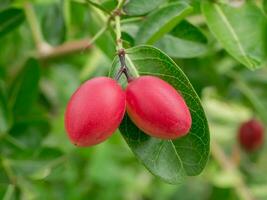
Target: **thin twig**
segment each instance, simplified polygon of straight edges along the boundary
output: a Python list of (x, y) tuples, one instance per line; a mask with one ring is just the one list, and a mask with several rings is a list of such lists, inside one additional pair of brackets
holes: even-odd
[(94, 42), (108, 29), (110, 21), (109, 23), (109, 19), (108, 21), (104, 27), (101, 28), (103, 29), (101, 29), (92, 37), (90, 41), (87, 45), (84, 50), (85, 50), (90, 47), (91, 47)]
[(90, 49), (92, 46), (92, 42), (88, 39), (82, 39), (80, 40), (79, 40), (67, 42), (63, 44), (52, 48), (48, 51), (42, 53), (38, 53), (37, 58), (43, 60), (52, 59), (57, 57), (61, 57), (67, 55), (75, 53), (78, 53), (82, 51)]
[[(224, 170), (229, 171), (235, 172), (237, 170), (235, 165), (232, 162), (226, 155), (222, 149), (220, 147), (215, 141), (212, 141), (211, 148), (211, 152), (213, 157), (219, 164)], [(251, 193), (251, 192), (245, 183), (243, 177), (240, 175), (238, 175), (238, 179), (235, 183), (234, 181), (234, 187), (238, 196), (242, 199), (245, 200), (255, 200), (255, 199)]]
[(38, 22), (36, 14), (32, 5), (29, 1), (26, 1), (24, 4), (24, 10), (27, 21), (31, 30), (35, 45), (38, 51), (39, 52), (41, 53), (50, 50), (50, 45), (49, 45), (44, 41), (42, 33)]
[(109, 15), (111, 15), (111, 13), (102, 6), (99, 4), (90, 0), (85, 0), (87, 4), (88, 3), (90, 5), (91, 5), (100, 10)]

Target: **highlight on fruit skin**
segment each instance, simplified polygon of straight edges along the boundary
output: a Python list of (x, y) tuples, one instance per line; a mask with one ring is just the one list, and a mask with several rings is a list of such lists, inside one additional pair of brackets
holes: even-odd
[(191, 127), (192, 121), (190, 112), (183, 98), (170, 84), (166, 82), (161, 79), (154, 76), (142, 76), (135, 79), (129, 83), (126, 89), (126, 100), (127, 104), (126, 108), (130, 118), (136, 125), (136, 126), (147, 134), (151, 136), (163, 139), (176, 139), (185, 135), (189, 132)]
[(125, 112), (126, 106), (126, 100), (125, 93), (119, 84), (114, 80), (110, 78), (104, 77), (98, 77), (87, 81), (79, 87), (76, 91), (72, 96), (67, 106), (65, 117), (65, 127), (67, 131), (69, 137), (72, 143), (78, 146), (90, 146), (95, 145), (102, 142), (111, 136), (112, 134), (118, 127), (121, 122)]
[(239, 128), (238, 135), (238, 140), (241, 147), (245, 150), (249, 152), (255, 151), (259, 149), (263, 145), (264, 139), (264, 128), (261, 122), (255, 119), (251, 119), (241, 124)]

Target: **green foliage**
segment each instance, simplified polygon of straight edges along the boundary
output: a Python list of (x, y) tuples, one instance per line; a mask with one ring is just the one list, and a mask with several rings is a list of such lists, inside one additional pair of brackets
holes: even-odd
[(175, 27), (173, 29), (169, 34), (165, 36), (155, 44), (156, 46), (165, 52), (170, 56), (174, 58), (190, 58), (202, 56), (206, 54), (208, 50), (207, 44), (207, 40), (203, 33), (196, 27), (186, 21), (183, 21), (180, 23)]
[[(193, 123), (189, 134), (185, 137), (173, 141), (167, 140), (161, 140), (148, 136), (136, 127), (130, 120), (128, 116), (126, 116), (121, 125), (120, 130), (130, 147), (136, 155), (152, 173), (166, 181), (172, 183), (180, 183), (185, 175), (197, 175), (202, 171), (207, 161), (209, 153), (209, 134), (208, 125), (204, 113), (197, 95), (187, 78), (179, 67), (166, 55), (159, 50), (149, 46), (138, 46), (127, 50), (128, 65), (130, 69), (130, 72), (136, 76), (149, 75), (157, 76), (171, 84), (182, 94), (190, 109)], [(112, 78), (118, 70), (120, 65), (117, 58), (113, 63), (110, 74)]]
[[(51, 199), (82, 200), (86, 199), (101, 200), (145, 199), (162, 200), (186, 199), (214, 200), (235, 200), (244, 198), (244, 193), (249, 200), (248, 190), (256, 200), (263, 200), (267, 198), (266, 184), (267, 154), (266, 143), (261, 150), (250, 156), (240, 150), (236, 142), (236, 133), (241, 122), (254, 117), (262, 121), (266, 129), (267, 117), (267, 73), (266, 69), (267, 41), (267, 34), (266, 0), (253, 1), (163, 0), (128, 0), (122, 7), (121, 26), (123, 46), (126, 50), (126, 62), (133, 76), (148, 75), (158, 76), (173, 85), (184, 97), (189, 107), (193, 120), (192, 129), (186, 137), (171, 141), (159, 140), (146, 135), (131, 122), (128, 116), (125, 117), (119, 129), (107, 142), (90, 148), (76, 148), (69, 142), (64, 126), (64, 114), (66, 105), (70, 97), (79, 85), (86, 80), (96, 76), (115, 76), (119, 66), (116, 48), (116, 35), (118, 31), (113, 17), (108, 16), (117, 6), (118, 0), (48, 0), (27, 1), (33, 6), (33, 11), (25, 6), (25, 1), (0, 0), (0, 191), (0, 199)], [(86, 51), (89, 38), (93, 38), (101, 30), (105, 30)], [(123, 75), (119, 81), (125, 88), (127, 81)], [(142, 44), (148, 44), (156, 46), (146, 46)], [(244, 183), (244, 188), (239, 188)]]
[(25, 17), (24, 16), (23, 10), (14, 8), (10, 8), (5, 10), (0, 11), (0, 20), (1, 18), (0, 25), (0, 37), (1, 37), (19, 26), (24, 20)]
[(263, 8), (265, 13), (267, 13), (267, 1), (265, 0), (263, 0)]
[[(207, 21), (208, 25), (212, 32), (224, 48), (234, 57), (240, 62), (248, 67), (248, 68), (253, 69), (260, 66), (265, 58), (264, 47), (264, 43), (258, 43), (264, 36), (263, 27), (266, 23), (266, 19), (260, 10), (257, 6), (251, 3), (245, 3), (241, 7), (235, 8), (228, 5), (220, 5), (216, 3), (211, 3), (207, 1), (203, 1), (202, 5), (202, 9)], [(242, 25), (240, 22), (242, 19)]]
[(16, 77), (11, 89), (9, 101), (11, 105), (13, 112), (14, 116), (18, 117), (22, 117), (23, 115), (27, 115), (27, 113), (29, 113), (32, 108), (33, 103), (35, 102), (38, 96), (39, 85), (38, 85), (40, 77), (40, 72), (39, 65), (37, 61), (33, 59), (29, 59), (23, 67), (23, 68)]
[(124, 11), (125, 11), (127, 15), (143, 15), (154, 9), (163, 4), (167, 0), (132, 0), (127, 2), (124, 7)]
[[(64, 20), (62, 5), (58, 3), (59, 4), (48, 5), (46, 9), (49, 12), (44, 13), (43, 17), (42, 18), (41, 23), (43, 34), (46, 40), (50, 43), (54, 45), (57, 45), (61, 43), (65, 40), (66, 34), (66, 28)], [(52, 29), (50, 28), (53, 27)]]
[(184, 3), (176, 2), (178, 3), (172, 3), (165, 6), (153, 12), (148, 16), (147, 17), (142, 24), (139, 29), (136, 36), (136, 43), (139, 44), (143, 43), (148, 44), (152, 44), (158, 40), (160, 38), (166, 33), (173, 29), (191, 10), (192, 12), (192, 8), (188, 5)]

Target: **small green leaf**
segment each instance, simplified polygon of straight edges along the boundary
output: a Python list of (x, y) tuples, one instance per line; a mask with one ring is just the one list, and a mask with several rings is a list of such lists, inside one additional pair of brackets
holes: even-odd
[(38, 96), (39, 87), (40, 71), (38, 62), (34, 59), (29, 59), (24, 66), (16, 78), (13, 84), (11, 95), (10, 99), (13, 110), (15, 117), (24, 116), (32, 109), (33, 105), (36, 100)]
[[(143, 75), (151, 75), (156, 76), (168, 82), (169, 83), (182, 94), (190, 110), (192, 118), (192, 126), (188, 135), (176, 140), (162, 140), (151, 137), (147, 135), (137, 128), (126, 115), (119, 129), (124, 138), (136, 156), (153, 174), (170, 183), (179, 183), (185, 175), (197, 175), (202, 171), (207, 161), (209, 153), (209, 131), (206, 118), (198, 96), (187, 78), (180, 68), (165, 54), (156, 48), (149, 46), (138, 46), (127, 50), (126, 49), (127, 54), (126, 61), (131, 73), (136, 76)], [(109, 76), (114, 77), (118, 70), (120, 65), (117, 57), (113, 63), (112, 68)], [(119, 82), (125, 86), (126, 81), (123, 77)]]
[[(95, 43), (98, 47), (108, 58), (112, 59), (114, 55), (114, 52), (116, 52), (115, 43), (113, 38), (110, 32), (108, 31), (107, 31), (101, 35), (95, 42)], [(89, 31), (92, 35), (93, 37), (102, 27), (103, 29), (103, 25), (105, 22), (98, 13), (93, 13), (92, 16), (91, 21), (91, 25)]]
[(11, 123), (11, 113), (7, 103), (7, 94), (4, 82), (0, 81), (0, 136), (8, 131), (10, 127)]
[(35, 117), (25, 119), (20, 121), (16, 122), (11, 129), (9, 134), (20, 143), (22, 148), (23, 147), (29, 149), (33, 149), (37, 150), (37, 149), (40, 145), (47, 134), (49, 133), (50, 129), (50, 125), (46, 118), (38, 116), (33, 116)]
[(263, 9), (265, 13), (266, 15), (267, 13), (267, 0), (263, 0)]
[(126, 3), (123, 9), (127, 15), (141, 15), (145, 14), (161, 5), (165, 2), (167, 1), (165, 0), (131, 0)]
[(185, 20), (183, 20), (176, 26), (173, 29), (170, 33), (172, 35), (176, 37), (190, 41), (197, 42), (205, 44), (207, 43), (207, 39), (206, 37), (198, 27), (197, 27)]
[(42, 24), (41, 22), (42, 27), (42, 31), (44, 36), (47, 41), (53, 45), (57, 45), (61, 43), (65, 40), (66, 34), (66, 28), (63, 13), (62, 6), (58, 3), (56, 4), (47, 5), (46, 8), (47, 11), (42, 18)]
[(117, 1), (115, 0), (106, 0), (102, 2), (101, 1), (101, 6), (106, 9), (106, 10), (111, 12), (115, 9), (117, 5)]
[(200, 56), (204, 55), (207, 51), (208, 50), (206, 45), (199, 43), (194, 42), (185, 40), (175, 37), (171, 35), (166, 35), (159, 41), (155, 44), (156, 46), (157, 47), (164, 51), (170, 56), (176, 58), (191, 58)]
[(140, 27), (136, 36), (136, 43), (139, 44), (145, 43), (148, 44), (153, 44), (159, 39), (166, 33), (173, 29), (182, 19), (192, 11), (192, 7), (185, 3), (179, 2), (175, 3), (171, 3), (166, 5), (167, 6), (162, 7), (148, 15)]
[(208, 49), (206, 44), (207, 40), (203, 33), (196, 27), (186, 21), (183, 21), (177, 25), (171, 32), (171, 33), (165, 36), (155, 44), (156, 46), (165, 52), (170, 56), (176, 58), (189, 58), (196, 57), (204, 55), (207, 51)]
[(0, 37), (6, 34), (16, 28), (23, 22), (25, 18), (23, 10), (15, 8), (11, 8), (4, 10), (0, 12)]
[(251, 69), (258, 67), (264, 59), (264, 45), (261, 41), (264, 36), (263, 28), (266, 23), (266, 19), (259, 8), (252, 3), (248, 2), (239, 7), (232, 7), (225, 4), (213, 3), (210, 1), (202, 1), (202, 11), (206, 19), (208, 25), (211, 31), (226, 51), (230, 54), (241, 63)]

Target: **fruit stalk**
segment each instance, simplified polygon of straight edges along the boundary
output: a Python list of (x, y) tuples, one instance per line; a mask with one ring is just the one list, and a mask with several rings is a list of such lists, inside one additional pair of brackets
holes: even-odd
[(120, 68), (115, 77), (115, 81), (116, 80), (118, 81), (122, 74), (125, 74), (126, 77), (128, 82), (132, 81), (133, 78), (132, 77), (129, 72), (129, 69), (126, 64), (125, 59), (125, 51), (126, 50), (122, 49), (120, 50), (119, 50), (118, 54), (120, 62), (121, 67)]
[(235, 188), (237, 195), (241, 198), (239, 199), (248, 200), (255, 200), (254, 196), (253, 195), (248, 187), (245, 182), (241, 174), (238, 173), (235, 165), (234, 164), (227, 156), (216, 141), (214, 139), (211, 144), (211, 153), (213, 157), (224, 170), (227, 171), (234, 172), (236, 175), (237, 173), (238, 181), (235, 182), (233, 187)]
[(116, 79), (118, 81), (122, 74), (125, 74), (126, 77), (128, 82), (129, 82), (133, 79), (132, 78), (130, 75), (129, 70), (126, 64), (125, 59), (125, 51), (123, 47), (121, 36), (121, 22), (120, 17), (122, 13), (122, 7), (125, 1), (123, 0), (119, 0), (118, 3), (117, 7), (114, 12), (115, 17), (115, 21), (116, 39), (116, 45), (117, 53), (119, 57), (120, 63), (120, 68), (118, 72), (115, 77), (115, 81)]

